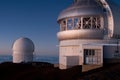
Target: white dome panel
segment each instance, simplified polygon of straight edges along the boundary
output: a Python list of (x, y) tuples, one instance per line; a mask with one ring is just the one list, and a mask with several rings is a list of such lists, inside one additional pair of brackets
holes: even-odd
[(31, 40), (27, 38), (21, 38), (17, 40), (16, 40), (13, 45), (13, 50), (16, 51), (24, 51), (22, 52), (27, 51), (34, 51), (34, 45), (32, 41), (33, 40)]

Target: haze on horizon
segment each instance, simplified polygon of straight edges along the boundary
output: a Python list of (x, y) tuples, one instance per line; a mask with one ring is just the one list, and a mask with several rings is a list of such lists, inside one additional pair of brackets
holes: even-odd
[[(12, 53), (12, 46), (15, 40), (21, 37), (27, 37), (31, 39), (34, 42), (35, 46), (35, 54), (42, 55), (58, 55), (58, 47), (55, 45), (58, 45), (58, 42), (56, 34), (59, 30), (59, 26), (57, 23), (57, 18), (61, 11), (65, 9), (70, 5), (72, 4), (73, 0), (0, 0), (0, 55), (7, 54), (11, 55)], [(119, 5), (120, 5), (120, 0), (112, 0), (115, 2)]]

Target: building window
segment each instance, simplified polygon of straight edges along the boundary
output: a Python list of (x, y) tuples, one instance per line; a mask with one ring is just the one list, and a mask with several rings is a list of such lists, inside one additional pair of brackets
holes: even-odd
[(95, 54), (95, 50), (91, 49), (85, 49), (84, 52), (86, 56), (94, 56)]
[(101, 22), (99, 17), (94, 17), (92, 21), (92, 28), (95, 29), (100, 29), (101, 27)]
[(78, 19), (80, 18), (75, 18), (74, 21), (74, 29), (81, 29), (81, 20)]
[(99, 17), (84, 17), (83, 20), (83, 29), (100, 29), (101, 27), (101, 18)]
[(71, 18), (69, 18), (67, 22), (67, 28), (68, 30), (72, 30), (73, 28), (73, 19)]
[(84, 49), (84, 64), (101, 64), (101, 50), (99, 49)]
[(87, 18), (83, 18), (83, 29), (90, 29), (92, 25), (91, 22), (92, 19), (89, 17), (85, 17)]
[(100, 16), (89, 16), (87, 17), (74, 17), (68, 18), (61, 20), (60, 24), (61, 26), (61, 31), (70, 30), (84, 29), (102, 29), (103, 25), (103, 18)]
[(64, 20), (62, 22), (61, 20), (61, 25), (60, 28), (61, 26), (61, 31), (65, 31), (66, 29), (66, 21)]

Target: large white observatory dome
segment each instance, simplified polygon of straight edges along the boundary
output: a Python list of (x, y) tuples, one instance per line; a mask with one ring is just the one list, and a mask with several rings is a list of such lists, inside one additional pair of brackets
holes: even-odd
[(120, 61), (120, 50), (119, 46), (120, 34), (120, 6), (119, 6), (112, 1), (114, 0), (74, 0), (74, 3), (66, 9), (63, 10), (58, 17), (57, 21), (60, 27), (60, 31), (57, 34), (57, 35), (59, 42), (59, 65), (60, 69), (64, 69), (68, 68), (72, 66), (79, 65), (95, 65), (93, 64), (102, 66), (103, 62), (116, 62), (117, 60)]
[(13, 48), (13, 61), (14, 63), (27, 62), (31, 62), (33, 59), (34, 45), (32, 41), (33, 40), (31, 40), (27, 38), (20, 38), (18, 39), (14, 42), (13, 46), (12, 50)]
[(120, 29), (118, 29), (120, 24), (119, 22), (120, 20), (119, 15), (120, 17), (119, 11), (120, 13), (120, 7), (118, 7), (115, 3), (110, 0), (74, 0), (74, 2), (71, 6), (66, 9), (62, 11), (58, 17), (57, 21), (60, 25), (60, 31), (57, 35), (59, 40), (77, 39), (98, 39), (113, 38), (117, 35), (120, 35)]

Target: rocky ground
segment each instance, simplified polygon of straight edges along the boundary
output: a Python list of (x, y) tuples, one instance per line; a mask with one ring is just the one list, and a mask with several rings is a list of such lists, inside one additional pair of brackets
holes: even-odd
[(10, 62), (6, 62), (8, 63), (1, 63), (0, 66), (0, 80), (120, 80), (120, 65), (119, 63), (113, 64), (106, 64), (101, 68), (100, 68), (86, 72), (81, 72), (81, 66), (76, 66), (65, 70), (61, 70), (58, 68), (54, 68), (54, 65), (53, 64), (40, 62), (26, 63), (14, 64)]

